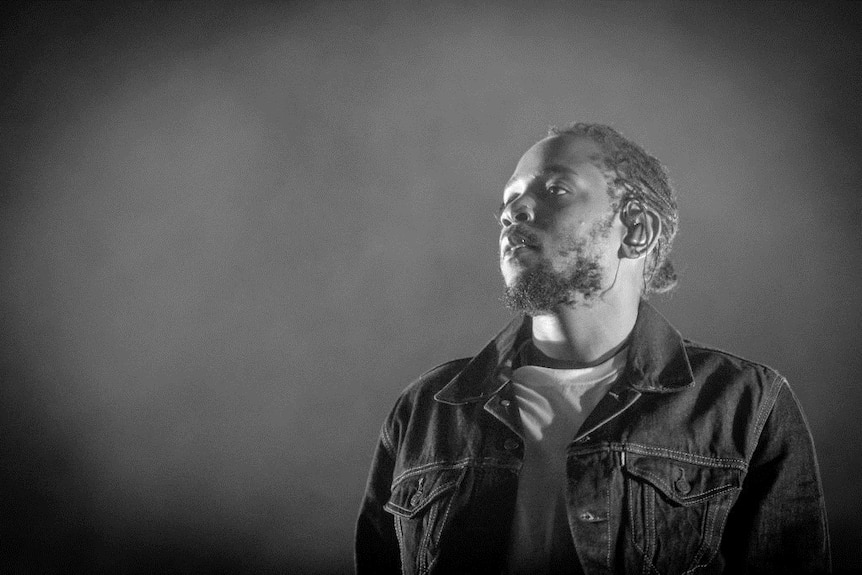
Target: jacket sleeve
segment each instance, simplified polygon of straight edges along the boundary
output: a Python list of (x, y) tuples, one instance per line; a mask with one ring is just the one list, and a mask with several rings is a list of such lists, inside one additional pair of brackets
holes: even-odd
[(785, 381), (762, 431), (739, 497), (728, 518), (722, 549), (729, 573), (827, 573), (832, 570), (824, 498), (812, 438), (796, 398)]
[(394, 456), (395, 450), (384, 425), (372, 460), (372, 464), (357, 523), (355, 542), (355, 566), (357, 575), (372, 574), (396, 574), (401, 573), (399, 548), (393, 515), (384, 510), (384, 506), (389, 499), (394, 467)]

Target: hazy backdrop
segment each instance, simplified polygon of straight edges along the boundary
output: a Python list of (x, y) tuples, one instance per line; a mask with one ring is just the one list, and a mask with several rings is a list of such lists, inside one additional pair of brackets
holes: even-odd
[(518, 156), (552, 125), (578, 120), (609, 122), (666, 162), (680, 193), (681, 228), (673, 255), (682, 280), (676, 294), (653, 301), (688, 336), (771, 365), (787, 376), (805, 408), (821, 459), (837, 568), (862, 568), (862, 448), (859, 329), (862, 317), (862, 202), (859, 192), (862, 145), (862, 11), (859, 4), (759, 3), (710, 4), (566, 3), (554, 4), (353, 2), (236, 4), (5, 4), (0, 19), (0, 567), (5, 572), (349, 572), (353, 524), (379, 425), (401, 388), (436, 363), (477, 352), (510, 317), (499, 301), (495, 211)]

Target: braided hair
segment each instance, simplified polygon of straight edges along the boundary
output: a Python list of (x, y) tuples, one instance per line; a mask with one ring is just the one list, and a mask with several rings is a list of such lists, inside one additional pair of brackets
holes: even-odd
[(564, 128), (550, 127), (548, 136), (572, 135), (589, 137), (598, 144), (604, 153), (604, 158), (596, 158), (602, 163), (608, 179), (608, 191), (614, 201), (615, 212), (629, 200), (636, 200), (653, 209), (659, 216), (662, 225), (661, 234), (647, 261), (644, 272), (646, 293), (665, 293), (677, 285), (677, 276), (669, 257), (673, 240), (678, 230), (678, 211), (675, 194), (665, 168), (660, 161), (648, 153), (639, 145), (627, 139), (614, 129), (606, 125), (590, 123), (573, 123)]

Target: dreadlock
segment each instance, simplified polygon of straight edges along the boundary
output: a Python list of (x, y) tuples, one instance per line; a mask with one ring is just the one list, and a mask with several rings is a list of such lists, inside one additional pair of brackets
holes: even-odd
[(677, 276), (669, 257), (673, 240), (678, 230), (678, 210), (674, 191), (670, 183), (666, 169), (656, 158), (646, 152), (642, 147), (627, 139), (614, 129), (606, 125), (587, 123), (573, 123), (564, 128), (550, 127), (547, 136), (571, 135), (591, 137), (601, 148), (605, 156), (596, 160), (603, 162), (608, 177), (608, 191), (614, 201), (615, 212), (629, 200), (636, 200), (654, 209), (659, 216), (662, 224), (661, 233), (655, 248), (651, 253), (645, 269), (645, 292), (650, 293), (662, 293), (672, 290), (677, 284)]

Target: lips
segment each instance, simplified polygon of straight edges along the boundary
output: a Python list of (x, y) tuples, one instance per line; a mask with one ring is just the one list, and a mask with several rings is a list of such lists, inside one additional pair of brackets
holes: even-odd
[(539, 240), (535, 233), (531, 232), (528, 228), (521, 226), (515, 226), (505, 229), (501, 236), (501, 245), (503, 256), (510, 254), (519, 248), (524, 248), (537, 249), (539, 245)]

